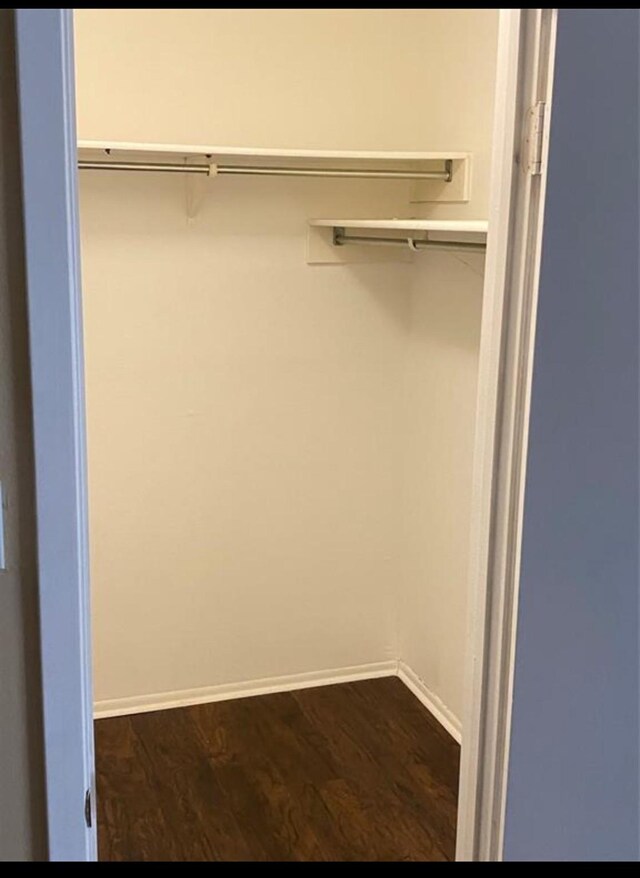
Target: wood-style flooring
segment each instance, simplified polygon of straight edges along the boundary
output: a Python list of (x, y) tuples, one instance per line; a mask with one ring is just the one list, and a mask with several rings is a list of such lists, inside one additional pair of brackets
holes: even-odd
[(100, 720), (95, 723), (96, 744), (99, 859), (108, 861), (438, 861), (454, 859), (459, 747), (398, 678), (391, 677)]

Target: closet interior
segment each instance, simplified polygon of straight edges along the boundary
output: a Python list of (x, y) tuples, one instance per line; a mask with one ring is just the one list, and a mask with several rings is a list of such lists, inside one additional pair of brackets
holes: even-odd
[(90, 525), (92, 622), (100, 858), (108, 859), (451, 859), (454, 850), (458, 747), (462, 729), (470, 502), (499, 10), (398, 9), (85, 9), (74, 12)]

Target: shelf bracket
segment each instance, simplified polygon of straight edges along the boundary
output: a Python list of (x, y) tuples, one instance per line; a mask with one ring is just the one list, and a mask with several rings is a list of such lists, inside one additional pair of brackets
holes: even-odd
[[(208, 190), (208, 182), (210, 178), (217, 175), (217, 164), (209, 162), (209, 174), (185, 174), (185, 192), (187, 224), (192, 225), (202, 206)], [(188, 164), (187, 159), (184, 164)]]

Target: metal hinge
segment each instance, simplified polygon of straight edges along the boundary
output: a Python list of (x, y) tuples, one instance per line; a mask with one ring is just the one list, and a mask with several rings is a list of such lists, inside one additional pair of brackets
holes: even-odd
[(92, 825), (92, 811), (91, 790), (87, 789), (85, 794), (84, 807), (84, 813), (86, 825), (90, 829)]
[(543, 144), (545, 117), (546, 105), (544, 101), (540, 101), (528, 109), (527, 115), (525, 140), (526, 140), (526, 169), (529, 174), (533, 176), (542, 174), (542, 164)]

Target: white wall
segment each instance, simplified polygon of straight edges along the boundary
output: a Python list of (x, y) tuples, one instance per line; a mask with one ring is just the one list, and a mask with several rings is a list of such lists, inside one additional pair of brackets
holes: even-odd
[(411, 266), (371, 264), (349, 271), (333, 266), (306, 266), (304, 216), (313, 209), (312, 183), (220, 180), (193, 227), (186, 224), (182, 184), (178, 179), (93, 174), (81, 178), (96, 698), (100, 700), (376, 662), (393, 657), (393, 619), (389, 583), (395, 579), (400, 553), (402, 374)]
[(404, 469), (405, 486), (403, 521), (405, 526), (404, 583), (399, 602), (398, 655), (423, 681), (431, 693), (443, 702), (455, 719), (462, 717), (472, 467), (484, 260), (480, 254), (433, 253), (420, 261), (412, 282), (410, 330), (407, 339)]
[[(217, 179), (195, 223), (186, 225), (183, 181), (153, 176), (82, 174), (81, 187), (89, 437), (96, 694), (98, 701), (386, 660), (403, 652), (439, 698), (458, 709), (461, 690), (470, 461), (481, 284), (479, 276), (448, 254), (418, 256), (422, 269), (400, 263), (309, 267), (304, 262), (305, 219), (310, 216), (407, 212), (402, 186), (356, 182)], [(484, 216), (497, 16), (496, 10), (187, 10), (83, 10), (76, 12), (80, 138), (331, 148), (468, 149), (475, 154), (472, 204), (440, 206), (440, 214)], [(457, 476), (443, 478), (452, 462)]]

